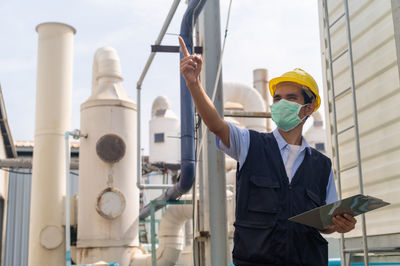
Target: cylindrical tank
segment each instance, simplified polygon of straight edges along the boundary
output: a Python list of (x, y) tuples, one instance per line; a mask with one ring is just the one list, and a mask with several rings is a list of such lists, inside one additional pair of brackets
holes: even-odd
[(150, 145), (149, 162), (154, 163), (161, 162), (173, 164), (180, 164), (180, 120), (173, 112), (170, 107), (167, 97), (163, 96), (159, 96), (154, 101), (152, 107), (152, 118), (149, 123), (150, 135)]
[(88, 100), (81, 105), (81, 133), (88, 136), (80, 144), (78, 225), (77, 264), (89, 264), (98, 261), (118, 262), (122, 266), (128, 265), (131, 254), (135, 246), (139, 245), (138, 235), (139, 193), (134, 176), (136, 172), (136, 137), (137, 131), (136, 106), (127, 95), (121, 84), (122, 80), (118, 55), (112, 47), (103, 47), (96, 52), (93, 69), (93, 82), (92, 93)]
[(39, 36), (38, 47), (37, 82), (35, 121), (35, 142), (33, 156), (33, 165), (31, 199), (29, 242), (29, 257), (28, 262), (29, 266), (54, 265), (63, 265), (65, 261), (63, 218), (62, 218), (64, 207), (63, 198), (65, 194), (65, 179), (66, 173), (64, 132), (70, 130), (73, 57), (73, 37), (76, 29), (68, 25), (60, 23), (43, 23), (36, 27)]

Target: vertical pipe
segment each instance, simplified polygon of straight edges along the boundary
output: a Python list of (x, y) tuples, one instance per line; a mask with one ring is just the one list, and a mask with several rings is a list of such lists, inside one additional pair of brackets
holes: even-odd
[(70, 128), (71, 110), (72, 71), (73, 53), (73, 37), (76, 29), (68, 25), (60, 23), (43, 23), (36, 27), (39, 36), (38, 47), (37, 82), (35, 122), (35, 143), (34, 147), (31, 202), (29, 248), (28, 266), (55, 265), (63, 265), (65, 261), (64, 254), (62, 219), (63, 207), (63, 198), (65, 191), (65, 184), (64, 179), (66, 169), (65, 164), (64, 132)]
[[(267, 69), (256, 69), (254, 70), (253, 71), (253, 85), (256, 90), (260, 93), (265, 102), (266, 110), (267, 113), (270, 113), (270, 102), (268, 88), (267, 83), (268, 85), (268, 73)], [(271, 124), (271, 119), (266, 119), (266, 129), (267, 133), (272, 131)]]
[(70, 243), (70, 182), (69, 178), (70, 162), (70, 157), (69, 138), (70, 132), (65, 132), (65, 150), (66, 154), (65, 156), (66, 166), (65, 164), (66, 170), (65, 178), (66, 186), (65, 207), (65, 246), (66, 244), (65, 252), (66, 250), (65, 257), (66, 262), (65, 265), (67, 266), (71, 266), (71, 262)]
[[(332, 54), (331, 41), (330, 37), (329, 18), (327, 0), (324, 0), (325, 22), (326, 33), (328, 48), (328, 55), (330, 80), (331, 96), (331, 100), (333, 119), (334, 123), (333, 123), (335, 143), (335, 154), (336, 168), (336, 172), (338, 183), (339, 199), (342, 199), (341, 179), (340, 166), (339, 154), (339, 150), (338, 146), (339, 146), (337, 130), (337, 117), (335, 100), (334, 81), (333, 69)], [(341, 239), (340, 243), (341, 247), (341, 259), (342, 265), (346, 265), (346, 260), (344, 252), (345, 247), (344, 242), (344, 234), (341, 234)]]
[(157, 258), (156, 257), (156, 251), (155, 244), (156, 246), (155, 225), (155, 204), (154, 206), (155, 202), (153, 201), (151, 201), (151, 222), (151, 252), (152, 262), (152, 266), (155, 266)]
[(141, 179), (142, 175), (142, 169), (141, 150), (141, 89), (140, 85), (137, 85), (137, 134), (137, 152), (136, 150), (137, 156), (137, 179), (136, 186), (140, 189), (142, 189)]
[[(226, 205), (226, 189), (225, 166), (225, 158), (224, 154), (215, 148), (215, 136), (208, 130), (205, 136), (206, 140), (203, 153), (206, 159), (204, 173), (207, 178), (208, 184), (205, 192), (209, 199), (209, 208), (210, 244), (207, 248), (211, 249), (211, 265), (228, 265), (228, 247)], [(202, 44), (204, 48), (204, 69), (205, 79), (202, 81), (210, 98), (212, 95), (216, 81), (218, 85), (214, 104), (221, 117), (223, 117), (223, 105), (222, 76), (217, 80), (217, 75), (221, 54), (220, 9), (219, 0), (208, 0), (204, 7), (201, 23)]]
[[(356, 95), (355, 83), (354, 72), (354, 67), (352, 51), (351, 31), (350, 26), (349, 10), (348, 5), (348, 0), (344, 0), (346, 23), (348, 43), (348, 47), (350, 68), (351, 78), (351, 82), (353, 101), (353, 116), (355, 128), (355, 136), (357, 156), (358, 166), (358, 174), (359, 178), (360, 194), (364, 194), (363, 187), (363, 183), (362, 170), (360, 146), (359, 135), (357, 106)], [(368, 251), (367, 237), (366, 226), (365, 214), (361, 214), (362, 224), (362, 233), (364, 256), (364, 262), (366, 266), (370, 265), (369, 264)]]

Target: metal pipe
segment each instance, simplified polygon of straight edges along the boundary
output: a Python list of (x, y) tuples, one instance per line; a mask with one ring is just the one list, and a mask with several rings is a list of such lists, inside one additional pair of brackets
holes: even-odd
[[(152, 52), (149, 57), (138, 81), (137, 82), (137, 121), (138, 125), (137, 138), (137, 187), (140, 189), (146, 189), (146, 186), (141, 185), (141, 173), (142, 169), (141, 164), (141, 152), (140, 148), (141, 140), (141, 118), (140, 120), (141, 114), (141, 88), (143, 81), (152, 62), (156, 54), (155, 52)], [(180, 0), (174, 0), (166, 19), (160, 32), (155, 42), (155, 46), (160, 44), (164, 36), (175, 13), (180, 2)]]
[[(349, 15), (348, 0), (344, 0), (344, 4), (346, 17), (346, 21), (348, 42), (349, 61), (350, 65), (351, 79), (353, 99), (353, 109), (354, 107), (353, 116), (355, 128), (355, 138), (357, 150), (358, 169), (359, 179), (360, 193), (363, 194), (363, 186), (362, 167), (361, 162), (359, 134), (357, 109), (356, 94), (355, 85), (354, 70), (353, 65), (354, 67), (353, 59), (351, 37), (350, 20)], [(369, 264), (368, 251), (367, 236), (366, 227), (365, 214), (361, 214), (362, 224), (362, 231), (363, 235), (362, 237), (363, 241), (364, 257), (364, 262), (366, 266), (370, 265)]]
[[(193, 184), (195, 173), (195, 168), (194, 131), (194, 107), (192, 98), (182, 74), (180, 75), (181, 93), (181, 170), (179, 182), (172, 187), (168, 189), (161, 195), (155, 199), (159, 201), (166, 200), (174, 200), (190, 190)], [(181, 27), (181, 31), (180, 35), (184, 40), (190, 54), (192, 52), (193, 44), (192, 35), (194, 23), (201, 11), (206, 1), (207, 0), (192, 0), (189, 4), (182, 20)], [(150, 215), (150, 204), (148, 204), (140, 211), (140, 219), (144, 219)], [(163, 207), (162, 205), (157, 205), (155, 210), (157, 210)], [(180, 53), (180, 59), (184, 56)]]
[[(18, 158), (14, 159), (0, 159), (0, 168), (16, 168), (31, 169), (32, 167), (32, 159)], [(79, 162), (77, 159), (73, 159), (71, 160), (70, 161), (70, 170), (75, 170), (79, 169)]]
[(65, 154), (66, 165), (65, 163), (66, 169), (66, 185), (65, 208), (65, 249), (66, 251), (65, 256), (66, 262), (66, 266), (71, 266), (72, 264), (71, 258), (70, 243), (71, 242), (70, 237), (70, 201), (71, 187), (69, 179), (70, 165), (70, 155), (69, 138), (71, 135), (74, 139), (78, 139), (81, 137), (86, 137), (81, 135), (80, 136), (80, 131), (76, 129), (77, 130), (71, 131), (66, 131), (64, 135), (65, 137)]
[(70, 190), (69, 173), (70, 158), (69, 137), (71, 132), (67, 131), (66, 133), (65, 131), (65, 157), (66, 163), (65, 165), (66, 169), (65, 174), (66, 172), (66, 186), (65, 207), (65, 257), (66, 255), (65, 260), (66, 260), (65, 265), (67, 266), (71, 266), (72, 262), (71, 261), (70, 240), (70, 197), (69, 199), (70, 194)]

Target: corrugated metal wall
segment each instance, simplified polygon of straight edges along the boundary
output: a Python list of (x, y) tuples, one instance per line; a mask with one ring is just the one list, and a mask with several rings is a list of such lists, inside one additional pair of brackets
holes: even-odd
[(27, 174), (19, 174), (10, 172), (9, 177), (8, 202), (7, 210), (6, 227), (5, 253), (4, 260), (4, 265), (11, 266), (23, 266), (28, 264), (28, 249), (29, 227), (30, 204), (31, 186), (31, 180), (30, 169), (19, 169), (18, 172), (25, 173)]
[[(30, 169), (19, 169), (14, 172), (10, 172), (9, 179), (8, 198), (8, 202), (6, 224), (6, 233), (5, 248), (4, 265), (11, 266), (27, 266), (28, 262), (29, 225), (30, 207), (31, 183), (31, 178)], [(71, 191), (72, 195), (78, 193), (78, 176), (76, 175), (79, 171), (72, 171), (76, 174), (70, 174), (71, 182)]]
[[(354, 67), (359, 125), (364, 194), (378, 197), (390, 202), (391, 206), (377, 210), (366, 215), (368, 235), (400, 233), (400, 110), (400, 94), (398, 60), (396, 53), (392, 12), (390, 0), (369, 1), (357, 0), (349, 0), (350, 22), (352, 38)], [(350, 130), (339, 136), (339, 147), (341, 168), (345, 168), (355, 164), (357, 159), (354, 134), (354, 130)], [(353, 116), (352, 93), (347, 93), (337, 99), (336, 110), (337, 108), (338, 131), (344, 129), (353, 124)], [(335, 91), (336, 95), (351, 85), (348, 54), (333, 63)], [(332, 57), (339, 55), (347, 46), (346, 21), (343, 19), (331, 28)], [(342, 196), (347, 197), (359, 193), (359, 185), (357, 168), (342, 173)], [(324, 87), (325, 100), (331, 101), (331, 91), (329, 87), (329, 70), (327, 46), (326, 40), (322, 40)], [(330, 24), (344, 12), (343, 0), (328, 0), (328, 6)], [(323, 20), (324, 11), (320, 2), (321, 38), (327, 35)], [(349, 237), (362, 235), (361, 228), (359, 224), (355, 230), (345, 235)], [(332, 126), (333, 117), (330, 111), (327, 116)]]

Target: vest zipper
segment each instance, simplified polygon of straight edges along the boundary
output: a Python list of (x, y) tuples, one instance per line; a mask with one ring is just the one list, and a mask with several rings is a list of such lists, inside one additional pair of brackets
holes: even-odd
[[(291, 265), (290, 264), (290, 260), (292, 256), (292, 247), (293, 243), (292, 228), (292, 224), (289, 220), (288, 222), (288, 240), (287, 245), (288, 243), (288, 249), (287, 262), (287, 266)], [(288, 183), (289, 201), (289, 209), (288, 207), (289, 213), (289, 218), (292, 214), (292, 187), (291, 183)]]

